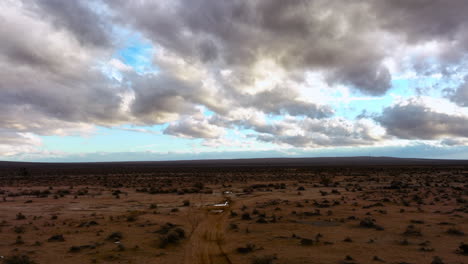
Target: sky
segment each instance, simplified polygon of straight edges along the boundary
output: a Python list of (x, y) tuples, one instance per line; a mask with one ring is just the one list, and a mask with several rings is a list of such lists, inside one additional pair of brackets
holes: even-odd
[(56, 162), (164, 160), (281, 157), (376, 156), (458, 159), (468, 159), (468, 6), (465, 0), (390, 0), (386, 1), (290, 0), (189, 0), (135, 0), (1, 0), (0, 8), (0, 160)]

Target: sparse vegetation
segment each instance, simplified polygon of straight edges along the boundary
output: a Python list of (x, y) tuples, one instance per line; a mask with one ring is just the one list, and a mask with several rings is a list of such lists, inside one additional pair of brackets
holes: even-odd
[[(312, 256), (320, 262), (330, 250), (337, 254), (336, 263), (392, 263), (419, 263), (421, 254), (434, 254), (433, 264), (456, 263), (458, 258), (467, 255), (468, 247), (464, 241), (466, 225), (466, 177), (458, 169), (444, 168), (437, 171), (429, 167), (407, 168), (353, 168), (246, 168), (234, 171), (230, 168), (170, 168), (149, 170), (138, 173), (129, 170), (123, 173), (116, 170), (103, 174), (64, 174), (60, 177), (43, 175), (35, 176), (33, 180), (10, 179), (0, 176), (0, 193), (5, 211), (0, 220), (0, 238), (5, 238), (4, 248), (13, 254), (31, 256), (39, 263), (53, 263), (57, 257), (47, 255), (52, 249), (58, 254), (68, 255), (84, 263), (141, 262), (158, 260), (169, 263), (184, 263), (182, 251), (194, 250), (193, 255), (205, 259), (229, 258), (232, 263), (267, 263), (302, 263)], [(391, 253), (384, 250), (374, 257), (375, 249), (391, 246)], [(198, 250), (197, 243), (211, 250)], [(222, 201), (230, 201), (226, 206), (216, 206)], [(278, 252), (278, 260), (268, 253)], [(365, 248), (370, 250), (353, 250), (357, 248)], [(321, 230), (314, 236), (313, 230)]]
[(266, 255), (264, 256), (260, 256), (254, 257), (253, 261), (252, 259), (252, 264), (273, 264), (276, 257), (274, 256)]
[(15, 256), (10, 256), (5, 258), (3, 261), (4, 264), (36, 264), (36, 262), (35, 262), (28, 257), (30, 256), (24, 255), (13, 255)]

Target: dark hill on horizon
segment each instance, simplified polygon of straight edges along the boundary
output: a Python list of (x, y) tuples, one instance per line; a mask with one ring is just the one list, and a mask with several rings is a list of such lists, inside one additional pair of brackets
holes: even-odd
[(15, 167), (73, 167), (120, 166), (124, 167), (128, 166), (159, 167), (197, 167), (214, 166), (218, 167), (233, 166), (290, 166), (294, 167), (321, 166), (424, 166), (428, 165), (443, 166), (452, 165), (463, 166), (468, 165), (468, 160), (442, 159), (403, 158), (389, 157), (357, 156), (352, 157), (318, 157), (296, 158), (264, 158), (242, 159), (214, 159), (192, 160), (156, 161), (126, 161), (104, 162), (61, 162), (57, 163), (51, 162), (27, 162), (5, 161), (0, 161), (0, 168)]
[(176, 173), (202, 173), (206, 172), (215, 173), (247, 171), (262, 171), (275, 172), (287, 170), (289, 168), (298, 168), (306, 170), (312, 170), (348, 168), (355, 170), (359, 170), (367, 168), (412, 167), (456, 167), (464, 170), (468, 170), (468, 160), (419, 159), (413, 158), (375, 157), (360, 156), (356, 157), (327, 157), (305, 158), (271, 158), (237, 159), (189, 160), (165, 161), (142, 161), (120, 162), (94, 162), (60, 163), (20, 162), (0, 161), (0, 176), (17, 175), (97, 175), (145, 173), (167, 174)]

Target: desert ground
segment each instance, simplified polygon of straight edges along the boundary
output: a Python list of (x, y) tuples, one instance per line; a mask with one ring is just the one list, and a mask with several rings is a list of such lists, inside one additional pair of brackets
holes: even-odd
[(0, 163), (0, 260), (7, 264), (28, 263), (169, 263), (217, 264), (230, 263), (274, 264), (324, 263), (384, 263), (415, 264), (468, 263), (468, 162), (447, 162), (406, 160), (325, 159), (321, 160), (284, 161), (270, 160), (231, 163), (227, 162), (179, 163), (119, 163), (73, 164)]

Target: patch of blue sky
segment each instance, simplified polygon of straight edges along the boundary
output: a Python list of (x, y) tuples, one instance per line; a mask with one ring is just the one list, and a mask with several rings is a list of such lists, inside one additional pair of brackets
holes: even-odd
[(72, 153), (87, 153), (96, 152), (100, 150), (107, 152), (147, 151), (164, 151), (183, 150), (187, 148), (187, 145), (191, 143), (189, 139), (177, 138), (161, 133), (165, 126), (147, 127), (122, 126), (113, 128), (97, 127), (97, 131), (93, 134), (88, 136), (42, 136), (43, 144), (42, 149), (49, 151), (56, 151)]
[(344, 102), (334, 107), (336, 117), (341, 117), (350, 120), (354, 119), (362, 114), (368, 115), (373, 114), (380, 112), (384, 106), (391, 104), (393, 100), (390, 96), (384, 96), (382, 97), (367, 97), (357, 98), (347, 101), (349, 102)]
[(339, 94), (335, 95), (337, 98), (337, 102), (333, 105), (336, 116), (343, 117), (349, 119), (353, 119), (363, 113), (370, 114), (380, 114), (384, 108), (392, 105), (400, 99), (403, 99), (423, 95), (435, 97), (442, 97), (444, 89), (456, 86), (459, 82), (433, 76), (422, 76), (424, 77), (412, 78), (402, 78), (392, 80), (392, 87), (384, 96), (368, 96), (355, 91), (352, 97), (345, 97)]
[(202, 105), (199, 106), (202, 112), (205, 117), (211, 117), (215, 115), (215, 112), (206, 107)]
[(135, 71), (142, 74), (144, 73), (157, 71), (157, 67), (153, 63), (153, 55), (155, 51), (151, 43), (143, 38), (141, 34), (133, 33), (126, 33), (129, 34), (124, 43), (122, 43), (120, 48), (115, 52), (114, 57), (120, 60), (127, 65), (131, 66)]
[(164, 129), (166, 129), (169, 124), (165, 123), (163, 124), (159, 124), (151, 126), (140, 126), (129, 124), (119, 126), (112, 128), (115, 129), (119, 129), (132, 131), (139, 132), (157, 133), (161, 134)]
[[(456, 147), (444, 147), (430, 146), (422, 144), (402, 147), (374, 147), (348, 148), (302, 149), (293, 148), (285, 149), (280, 149), (276, 148), (251, 150), (251, 149), (227, 151), (220, 149), (211, 149), (207, 151), (202, 150), (195, 152), (185, 149), (185, 151), (162, 151), (116, 152), (71, 153), (66, 155), (54, 157), (43, 157), (21, 158), (16, 160), (54, 162), (119, 161), (166, 160), (182, 160), (205, 159), (249, 158), (288, 157), (329, 157), (352, 156), (389, 156), (407, 158), (415, 158), (468, 159), (468, 147), (464, 146)], [(7, 159), (10, 160), (15, 160), (14, 156)]]
[(276, 121), (280, 121), (284, 119), (285, 117), (285, 115), (269, 114), (265, 116), (265, 119), (267, 123), (272, 123)]

